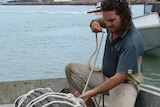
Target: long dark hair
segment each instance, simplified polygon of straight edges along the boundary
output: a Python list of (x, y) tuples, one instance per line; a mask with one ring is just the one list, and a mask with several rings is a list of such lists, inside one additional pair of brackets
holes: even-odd
[(121, 22), (122, 26), (121, 24), (121, 30), (127, 30), (131, 27), (132, 19), (131, 15), (131, 11), (128, 5), (128, 2), (125, 0), (103, 0), (101, 4), (101, 10), (104, 11), (110, 11), (115, 10), (117, 15), (120, 15), (121, 20), (122, 24)]

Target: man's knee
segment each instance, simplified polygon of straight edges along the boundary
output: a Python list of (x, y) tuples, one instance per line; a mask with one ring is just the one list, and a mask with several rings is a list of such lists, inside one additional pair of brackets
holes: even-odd
[(76, 67), (77, 63), (73, 63), (75, 62), (67, 64), (67, 67), (66, 65), (65, 70), (66, 76), (69, 76), (73, 71), (74, 73), (74, 68)]
[(65, 67), (65, 71), (67, 77), (69, 73), (70, 74), (73, 63), (71, 63), (67, 64), (67, 66)]

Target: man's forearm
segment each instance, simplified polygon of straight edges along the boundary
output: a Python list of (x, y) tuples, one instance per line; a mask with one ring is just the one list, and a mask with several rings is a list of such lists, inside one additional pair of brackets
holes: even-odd
[(124, 82), (125, 79), (127, 78), (128, 74), (123, 74), (119, 73), (117, 74), (112, 77), (108, 79), (103, 83), (97, 87), (92, 90), (92, 94), (94, 94), (92, 96), (102, 93), (106, 92), (115, 87), (121, 83)]

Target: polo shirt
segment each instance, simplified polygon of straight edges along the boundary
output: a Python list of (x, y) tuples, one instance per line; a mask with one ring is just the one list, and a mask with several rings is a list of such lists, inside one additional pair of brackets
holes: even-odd
[(106, 40), (105, 49), (103, 59), (102, 67), (102, 71), (105, 76), (109, 78), (116, 74), (117, 72), (119, 73), (136, 74), (140, 71), (141, 73), (142, 69), (142, 63), (139, 70), (138, 66), (138, 61), (139, 57), (143, 55), (144, 51), (143, 39), (140, 33), (135, 27), (132, 22), (131, 28), (128, 30), (124, 32), (115, 39), (111, 41), (110, 36), (112, 34), (108, 33)]

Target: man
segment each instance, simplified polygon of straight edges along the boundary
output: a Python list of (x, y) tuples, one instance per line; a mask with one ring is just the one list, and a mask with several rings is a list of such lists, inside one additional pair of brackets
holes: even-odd
[(130, 9), (126, 0), (104, 0), (101, 5), (101, 9), (103, 18), (96, 19), (91, 21), (90, 25), (92, 32), (102, 32), (102, 27), (107, 29), (108, 32), (106, 40), (104, 55), (103, 57), (102, 72), (93, 72), (90, 80), (88, 86), (91, 89), (82, 94), (82, 93), (90, 71), (88, 65), (77, 63), (71, 63), (66, 66), (66, 75), (70, 88), (71, 92), (74, 93), (77, 91), (81, 94), (81, 96), (86, 103), (87, 107), (95, 107), (94, 103), (92, 102), (91, 97), (95, 96), (95, 95), (109, 91), (110, 97), (109, 107), (134, 107), (135, 103), (139, 90), (139, 85), (142, 81), (142, 56), (144, 51), (143, 40), (138, 30), (137, 30), (132, 22), (131, 13)]

